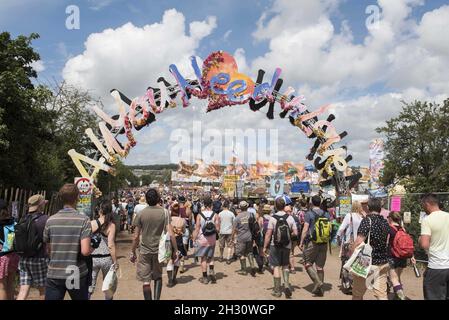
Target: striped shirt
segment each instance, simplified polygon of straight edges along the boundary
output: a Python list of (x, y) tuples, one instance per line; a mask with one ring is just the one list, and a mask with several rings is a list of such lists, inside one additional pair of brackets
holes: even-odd
[(80, 259), (81, 251), (80, 241), (86, 238), (90, 238), (91, 234), (91, 225), (88, 217), (79, 213), (75, 209), (69, 208), (64, 208), (47, 220), (44, 231), (43, 239), (45, 243), (49, 243), (50, 247), (50, 259), (47, 277), (51, 279), (65, 279), (70, 276), (74, 275), (73, 266), (79, 267), (79, 275), (81, 278), (87, 275), (87, 267), (85, 262)]

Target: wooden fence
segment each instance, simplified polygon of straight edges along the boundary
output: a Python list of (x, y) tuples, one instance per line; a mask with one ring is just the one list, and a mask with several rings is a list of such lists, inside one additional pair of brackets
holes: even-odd
[(37, 194), (41, 194), (48, 202), (45, 208), (45, 214), (51, 215), (55, 213), (62, 208), (62, 204), (58, 197), (57, 192), (53, 192), (49, 194), (45, 191), (38, 191), (16, 188), (13, 187), (9, 188), (0, 186), (0, 199), (4, 199), (8, 204), (8, 208), (11, 213), (16, 219), (20, 219), (28, 210), (28, 206), (27, 202), (29, 198), (33, 195)]

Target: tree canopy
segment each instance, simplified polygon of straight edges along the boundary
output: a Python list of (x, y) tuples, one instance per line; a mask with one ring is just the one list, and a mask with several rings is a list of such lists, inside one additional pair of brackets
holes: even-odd
[(382, 179), (385, 185), (401, 182), (408, 192), (428, 192), (449, 191), (449, 98), (440, 104), (416, 101), (412, 103), (404, 103), (403, 109), (398, 116), (386, 122), (386, 126), (377, 129), (377, 132), (384, 134), (386, 138), (385, 149), (386, 153), (384, 173)]

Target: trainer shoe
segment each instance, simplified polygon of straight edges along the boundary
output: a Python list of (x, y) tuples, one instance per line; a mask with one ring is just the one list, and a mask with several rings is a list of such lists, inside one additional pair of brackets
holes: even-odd
[(212, 284), (216, 284), (216, 276), (215, 275), (211, 275), (210, 274), (209, 279)]
[(206, 277), (201, 277), (200, 279), (199, 277), (199, 282), (200, 282), (204, 284), (208, 284), (209, 283), (209, 279)]

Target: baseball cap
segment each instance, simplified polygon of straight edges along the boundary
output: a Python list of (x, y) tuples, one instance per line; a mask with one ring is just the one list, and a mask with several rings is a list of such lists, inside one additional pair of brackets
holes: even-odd
[(38, 194), (31, 196), (28, 200), (29, 211), (32, 212), (38, 210), (39, 206), (47, 203), (48, 202), (42, 195)]
[(241, 202), (240, 200), (239, 206), (241, 209), (246, 208), (248, 207), (248, 203), (246, 201), (242, 200)]
[(285, 195), (280, 195), (276, 196), (275, 200), (280, 199), (278, 198), (283, 198), (284, 201), (286, 205), (288, 205), (292, 204), (292, 201), (288, 196), (284, 194)]

